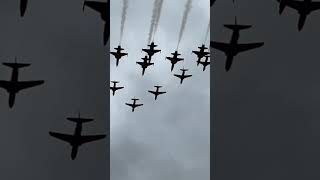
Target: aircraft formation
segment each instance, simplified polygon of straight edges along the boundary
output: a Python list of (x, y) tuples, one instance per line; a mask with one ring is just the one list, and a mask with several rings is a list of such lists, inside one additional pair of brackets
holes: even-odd
[[(142, 58), (140, 58), (144, 61), (135, 62), (142, 67), (142, 76), (144, 75), (146, 70), (149, 66), (154, 65), (153, 61), (152, 63), (152, 58), (156, 53), (160, 53), (162, 49), (154, 49), (159, 45), (157, 45), (153, 42), (152, 42), (147, 46), (150, 48), (145, 49), (141, 49), (147, 54)], [(199, 51), (195, 50), (191, 52), (196, 55), (197, 59), (195, 63), (199, 66), (199, 64), (203, 65), (203, 71), (205, 71), (207, 66), (211, 63), (208, 61), (210, 56), (210, 52), (206, 51), (207, 47), (203, 44), (202, 46), (198, 47)], [(177, 57), (181, 55), (182, 54), (179, 54), (177, 50), (173, 53), (171, 53), (172, 57), (166, 57), (166, 61), (167, 59), (171, 64), (170, 70), (173, 71), (176, 63), (177, 63), (184, 60), (184, 58)], [(118, 61), (124, 56), (129, 54), (127, 53), (122, 52), (123, 48), (119, 45), (119, 46), (113, 49), (117, 50), (113, 52), (110, 52), (111, 56), (112, 54), (116, 60), (116, 66), (118, 66)], [(185, 81), (184, 80), (192, 76), (191, 74), (187, 74), (188, 69), (185, 69), (184, 66), (181, 70), (180, 68), (181, 74), (174, 74), (172, 75), (176, 77), (180, 80), (180, 84), (181, 84)], [(167, 93), (166, 91), (161, 91), (159, 90), (163, 87), (159, 85), (155, 85), (156, 90), (150, 90), (146, 91), (154, 95), (154, 99), (157, 100), (158, 96)], [(125, 103), (125, 105), (130, 106), (132, 112), (135, 112), (135, 108), (140, 107), (138, 106), (143, 106), (143, 104), (137, 104), (137, 101), (141, 99), (135, 98), (130, 99), (134, 102), (130, 103)], [(125, 88), (123, 87), (115, 85), (120, 82), (118, 81), (111, 81), (112, 85), (111, 87), (110, 85), (110, 89), (112, 92), (113, 97), (116, 93), (116, 91)], [(206, 60), (201, 60), (204, 59)]]

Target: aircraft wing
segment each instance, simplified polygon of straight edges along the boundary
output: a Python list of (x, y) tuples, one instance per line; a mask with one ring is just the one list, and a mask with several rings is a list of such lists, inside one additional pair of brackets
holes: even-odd
[(187, 78), (193, 76), (191, 75), (186, 75), (183, 77)]
[(123, 88), (125, 87), (117, 87), (114, 89), (118, 90)]
[(71, 144), (74, 140), (74, 136), (66, 134), (57, 133), (53, 132), (49, 132), (50, 135), (56, 138), (69, 143)]
[(153, 94), (157, 94), (156, 93), (155, 91), (149, 91), (151, 90), (147, 91)]
[(89, 136), (81, 136), (80, 139), (80, 143), (82, 144), (98, 140), (102, 139), (106, 137), (106, 135), (91, 135)]
[(158, 94), (165, 94), (167, 92), (158, 92)]
[(40, 85), (44, 83), (45, 82), (41, 80), (39, 81), (28, 81), (18, 82), (18, 89), (20, 90), (36, 86)]
[(237, 48), (238, 52), (248, 51), (249, 50), (253, 49), (258, 48), (264, 45), (264, 43), (253, 43), (249, 44), (237, 44)]
[(211, 45), (213, 48), (217, 49), (226, 53), (229, 49), (229, 47), (230, 45), (226, 43), (220, 42), (212, 42)]
[(142, 104), (135, 104), (135, 107), (138, 107), (144, 105)]
[(116, 52), (115, 52), (110, 52), (110, 54), (114, 55), (116, 58), (117, 54)]
[(129, 54), (127, 53), (121, 53), (121, 56), (125, 56)]
[(174, 76), (181, 78), (182, 76), (183, 75), (174, 74)]
[(310, 8), (312, 11), (320, 9), (320, 2), (311, 2)]
[(89, 1), (85, 1), (84, 4), (84, 5), (89, 7), (100, 13), (102, 16), (105, 12), (106, 14), (107, 8), (106, 9), (106, 4), (107, 3), (103, 2)]
[[(303, 2), (302, 1), (290, 0), (284, 0), (285, 1), (285, 5), (297, 10), (298, 10), (300, 6), (301, 6)], [(278, 0), (277, 0), (279, 2), (283, 0)]]
[(10, 82), (6, 81), (0, 80), (0, 87), (6, 89), (7, 91), (10, 86)]
[(125, 103), (127, 105), (133, 107), (133, 104)]

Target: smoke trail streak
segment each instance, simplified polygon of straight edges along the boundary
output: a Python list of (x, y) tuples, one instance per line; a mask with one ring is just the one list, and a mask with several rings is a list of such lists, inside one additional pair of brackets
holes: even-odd
[(159, 0), (158, 4), (157, 5), (158, 10), (157, 8), (157, 14), (155, 24), (153, 35), (153, 40), (157, 31), (160, 18), (161, 14), (162, 7), (163, 3), (163, 0)]
[(157, 9), (157, 4), (159, 4), (159, 0), (155, 0), (154, 2), (152, 14), (150, 27), (148, 39), (148, 42), (149, 44), (152, 38), (152, 34), (154, 30), (155, 20), (156, 22), (157, 16), (156, 18), (157, 14), (157, 11), (158, 7)]
[(128, 0), (123, 0), (122, 16), (121, 23), (120, 34), (120, 38), (119, 45), (121, 44), (124, 30), (124, 25), (126, 20), (126, 16), (128, 7)]
[(182, 22), (180, 30), (178, 43), (177, 46), (177, 50), (178, 48), (183, 34), (187, 21), (188, 15), (191, 9), (192, 5), (192, 0), (187, 0), (187, 2), (185, 6), (185, 10), (183, 16)]
[(206, 33), (204, 41), (204, 44), (206, 42), (210, 31), (210, 22), (209, 22)]

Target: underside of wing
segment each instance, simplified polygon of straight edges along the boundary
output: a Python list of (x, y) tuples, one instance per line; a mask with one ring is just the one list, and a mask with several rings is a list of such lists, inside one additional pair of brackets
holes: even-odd
[(0, 80), (0, 87), (5, 89), (8, 90), (10, 86), (10, 82), (6, 81)]
[(124, 103), (127, 105), (131, 107), (133, 107), (133, 105), (128, 103)]
[(137, 106), (142, 106), (144, 104), (137, 104), (134, 106), (139, 107)]
[(226, 52), (228, 51), (230, 45), (226, 43), (220, 42), (212, 42), (211, 45), (212, 47), (221, 51)]
[(312, 11), (320, 9), (320, 2), (312, 2), (311, 5), (311, 7), (310, 7)]
[(44, 81), (25, 81), (21, 82), (18, 82), (18, 89), (20, 90), (36, 86), (40, 85), (44, 83)]
[(106, 135), (91, 135), (89, 136), (81, 136), (80, 139), (81, 144), (82, 144), (98, 140), (102, 139), (106, 137)]
[(149, 91), (151, 90), (147, 91), (153, 94), (157, 94), (156, 93), (155, 91)]
[(85, 1), (85, 4), (84, 5), (89, 7), (93, 9), (101, 14), (105, 12), (106, 11), (107, 11), (106, 7), (106, 3), (104, 2), (89, 1)]
[(116, 90), (123, 89), (125, 87), (116, 87)]
[(191, 77), (193, 75), (185, 75), (185, 78)]
[(176, 74), (173, 75), (180, 78), (183, 76)]
[(165, 94), (167, 92), (158, 92), (158, 94)]
[(253, 43), (249, 44), (238, 44), (237, 47), (238, 52), (248, 51), (249, 50), (253, 49), (258, 48), (264, 45), (264, 43)]
[(286, 5), (294, 9), (298, 10), (300, 6), (301, 6), (303, 2), (302, 1), (290, 0), (284, 0)]
[(57, 133), (53, 132), (49, 132), (50, 135), (56, 138), (67, 142), (71, 144), (74, 140), (74, 136), (66, 134)]

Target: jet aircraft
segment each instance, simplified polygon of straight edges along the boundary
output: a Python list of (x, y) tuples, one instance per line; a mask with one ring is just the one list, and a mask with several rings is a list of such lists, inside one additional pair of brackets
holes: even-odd
[(180, 78), (180, 84), (182, 84), (184, 79), (193, 76), (191, 75), (186, 75), (185, 72), (189, 70), (187, 69), (181, 68), (183, 69), (179, 69), (183, 72), (182, 73), (181, 75), (175, 74), (173, 75), (175, 76), (179, 78)]
[(114, 56), (116, 59), (116, 66), (118, 66), (119, 62), (120, 59), (124, 56), (128, 56), (128, 53), (122, 53), (121, 51), (125, 49), (121, 48), (120, 44), (117, 48), (113, 48), (117, 51), (115, 52), (110, 52), (110, 54), (114, 55)]
[(83, 10), (84, 12), (85, 6), (87, 6), (91, 8), (100, 13), (101, 17), (101, 18), (104, 22), (104, 29), (103, 42), (105, 46), (109, 38), (110, 32), (109, 22), (110, 12), (110, 0), (107, 1), (109, 2), (105, 2), (89, 1), (85, 0), (83, 6)]
[(311, 0), (305, 0), (301, 1), (293, 0), (276, 0), (280, 3), (279, 14), (281, 14), (282, 13), (286, 6), (288, 6), (298, 11), (299, 15), (300, 15), (298, 23), (298, 29), (300, 32), (303, 28), (306, 21), (308, 15), (312, 12), (320, 9), (320, 1), (316, 2), (315, 2)]
[(132, 108), (132, 112), (134, 112), (135, 108), (143, 105), (144, 104), (136, 104), (136, 100), (137, 101), (140, 99), (132, 98), (134, 99), (130, 99), (134, 101), (133, 102), (132, 104), (126, 103), (124, 103)]
[(167, 92), (160, 92), (159, 89), (160, 88), (163, 86), (153, 86), (156, 87), (156, 91), (150, 91), (152, 90), (147, 91), (155, 95), (155, 100), (157, 100), (158, 95), (164, 94)]
[(249, 25), (239, 25), (237, 24), (237, 20), (235, 17), (235, 24), (231, 25), (227, 24), (223, 26), (225, 27), (232, 30), (233, 31), (230, 43), (226, 43), (213, 41), (213, 43), (211, 40), (210, 46), (214, 48), (224, 52), (227, 57), (226, 63), (225, 66), (226, 71), (229, 71), (231, 67), (233, 61), (234, 55), (235, 57), (238, 53), (246, 51), (253, 49), (258, 48), (264, 45), (264, 43), (262, 42), (246, 44), (240, 44), (239, 45), (238, 40), (240, 36), (240, 30), (251, 28), (251, 26)]
[(112, 93), (114, 97), (116, 91), (120, 89), (123, 89), (125, 87), (117, 87), (116, 84), (120, 82), (117, 81), (111, 81), (113, 84), (113, 86), (110, 86), (110, 90), (112, 90)]
[(145, 71), (146, 68), (151, 65), (154, 65), (154, 63), (151, 63), (150, 60), (152, 58), (149, 57), (148, 59), (148, 56), (143, 57), (145, 58), (140, 58), (144, 60), (141, 62), (135, 62), (138, 64), (142, 67), (142, 77), (144, 75)]
[(18, 81), (19, 72), (19, 68), (30, 66), (32, 64), (26, 64), (18, 63), (14, 62), (16, 63), (3, 63), (3, 65), (7, 66), (11, 68), (12, 68), (12, 72), (11, 79), (10, 81), (0, 80), (0, 87), (6, 89), (9, 94), (9, 107), (11, 108), (14, 106), (16, 94), (22, 90), (43, 84), (44, 82), (43, 80), (35, 81)]
[(155, 53), (160, 52), (162, 51), (159, 49), (153, 49), (159, 45), (155, 45), (153, 41), (149, 46), (148, 44), (149, 48), (150, 49), (142, 49), (142, 51), (146, 52), (149, 56), (151, 62), (151, 58)]
[(184, 60), (184, 58), (179, 58), (178, 56), (182, 54), (180, 54), (176, 51), (174, 53), (170, 53), (174, 56), (172, 57), (166, 57), (166, 59), (168, 59), (171, 63), (171, 71), (173, 71), (175, 64), (180, 61)]
[(204, 70), (205, 72), (206, 66), (210, 65), (210, 62), (208, 60), (210, 56), (205, 56), (206, 60), (205, 58), (205, 61), (200, 61), (199, 63), (203, 65), (203, 72)]
[(201, 59), (207, 55), (211, 53), (209, 52), (204, 52), (206, 51), (204, 50), (209, 48), (205, 47), (204, 43), (201, 47), (197, 47), (201, 50), (197, 51), (192, 51), (192, 53), (196, 54), (198, 58), (197, 62), (197, 66), (198, 66)]
[(105, 135), (81, 135), (82, 131), (82, 124), (88, 122), (93, 121), (93, 119), (83, 118), (80, 117), (80, 112), (77, 118), (69, 117), (66, 119), (68, 120), (76, 123), (76, 127), (73, 135), (57, 133), (55, 132), (49, 132), (50, 136), (61, 140), (69, 143), (72, 147), (71, 155), (71, 159), (74, 160), (77, 156), (78, 150), (80, 146), (86, 143), (99, 140), (104, 138), (107, 136)]

